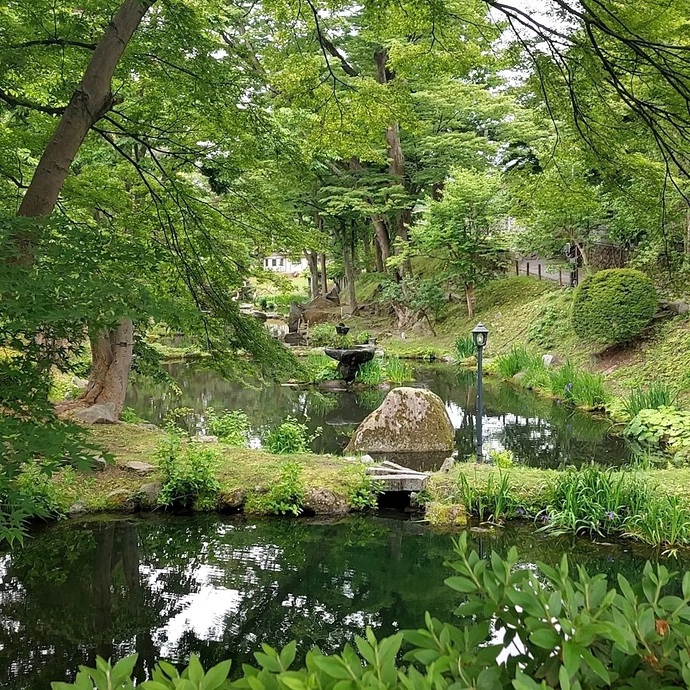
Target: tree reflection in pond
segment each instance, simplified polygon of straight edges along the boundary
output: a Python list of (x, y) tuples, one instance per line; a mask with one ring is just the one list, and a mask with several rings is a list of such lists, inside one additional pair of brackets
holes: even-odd
[[(456, 599), (454, 593), (442, 584), (449, 571), (442, 563), (452, 556), (451, 536), (432, 532), (416, 522), (379, 518), (349, 518), (334, 522), (283, 520), (248, 521), (208, 516), (195, 518), (100, 521), (59, 524), (38, 533), (23, 548), (0, 560), (0, 666), (9, 670), (8, 690), (45, 687), (82, 663), (93, 664), (96, 655), (118, 658), (136, 650), (140, 656), (137, 677), (141, 679), (158, 656), (180, 661), (196, 650), (207, 665), (232, 656), (238, 662), (248, 662), (262, 641), (278, 647), (296, 638), (302, 655), (314, 643), (331, 652), (369, 625), (382, 634), (422, 624), (425, 611), (450, 620)], [(555, 565), (565, 550), (590, 570), (631, 575), (640, 571), (645, 553), (635, 553), (618, 546), (595, 547), (588, 541), (553, 539), (529, 530), (512, 530), (474, 535), (475, 544), (485, 556), (493, 549), (504, 552), (515, 543), (526, 566), (540, 559)]]

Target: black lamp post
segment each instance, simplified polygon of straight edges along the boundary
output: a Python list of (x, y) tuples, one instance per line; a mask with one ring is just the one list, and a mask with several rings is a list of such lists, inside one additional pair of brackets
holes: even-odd
[(477, 418), (476, 425), (476, 449), (478, 462), (483, 462), (483, 439), (482, 435), (483, 413), (483, 368), (482, 364), (483, 358), (483, 349), (486, 345), (488, 338), (488, 329), (480, 322), (472, 331), (473, 342), (477, 349), (478, 373), (476, 411)]

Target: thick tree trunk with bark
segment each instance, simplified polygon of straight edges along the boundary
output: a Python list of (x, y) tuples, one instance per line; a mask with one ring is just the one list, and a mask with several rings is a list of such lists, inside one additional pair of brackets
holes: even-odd
[(73, 94), (55, 131), (43, 153), (19, 208), (18, 215), (28, 217), (46, 217), (51, 214), (56, 204), (73, 160), (92, 126), (112, 107), (113, 99), (111, 84), (116, 67), (127, 45), (146, 12), (157, 0), (124, 0), (117, 12), (108, 25), (90, 60), (81, 82)]
[[(386, 138), (388, 148), (389, 166), (389, 173), (396, 179), (403, 188), (407, 189), (405, 178), (405, 160), (401, 142), (399, 123), (395, 122), (388, 127)], [(388, 50), (382, 47), (375, 52), (375, 57), (377, 81), (382, 84), (386, 84), (395, 77), (387, 68), (388, 58)], [(411, 222), (411, 211), (407, 209), (401, 209), (396, 212), (395, 223), (396, 233), (406, 244), (409, 240), (408, 227)], [(412, 269), (410, 261), (406, 260), (403, 265), (403, 269), (406, 274), (411, 275)]]
[(310, 288), (311, 298), (314, 299), (319, 296), (319, 279), (318, 256), (316, 251), (305, 249), (304, 254), (307, 260), (310, 271)]
[(375, 260), (376, 272), (381, 273), (385, 273), (385, 267), (382, 255), (381, 246), (379, 242), (377, 237), (375, 235), (374, 240), (374, 250)]
[(122, 318), (118, 323), (116, 327), (111, 329), (102, 329), (90, 336), (92, 359), (92, 365), (88, 385), (82, 396), (82, 400), (90, 405), (102, 403), (113, 403), (118, 416), (122, 412), (132, 360), (133, 348), (133, 324), (130, 318)]
[(385, 220), (382, 216), (376, 216), (372, 219), (374, 225), (376, 241), (380, 250), (381, 258), (381, 263), (384, 271), (386, 268), (386, 263), (391, 254), (391, 246), (390, 237)]

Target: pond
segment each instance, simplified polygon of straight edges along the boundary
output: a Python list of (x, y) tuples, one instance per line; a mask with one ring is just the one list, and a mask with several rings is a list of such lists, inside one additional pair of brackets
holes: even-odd
[[(356, 426), (381, 403), (387, 392), (382, 390), (327, 392), (314, 388), (294, 387), (273, 383), (250, 386), (224, 380), (216, 372), (180, 363), (168, 365), (168, 371), (182, 391), (178, 396), (170, 385), (139, 382), (131, 386), (126, 403), (143, 418), (159, 425), (177, 409), (188, 408), (187, 413), (177, 417), (190, 431), (205, 432), (206, 409), (243, 409), (253, 424), (252, 445), (259, 447), (265, 430), (281, 423), (289, 415), (305, 421), (312, 431), (321, 426), (322, 432), (311, 445), (315, 452), (341, 454)], [(485, 381), (485, 408), (484, 427), (485, 449), (511, 449), (517, 462), (536, 467), (555, 468), (592, 462), (615, 465), (622, 464), (630, 459), (631, 453), (623, 438), (610, 433), (611, 423), (495, 379)], [(460, 458), (469, 457), (474, 451), (475, 423), (476, 374), (446, 365), (417, 365), (414, 385), (428, 388), (442, 397), (455, 428), (456, 448)]]
[[(140, 678), (159, 656), (178, 662), (197, 651), (206, 667), (225, 658), (247, 663), (263, 641), (276, 647), (298, 639), (300, 656), (315, 643), (330, 653), (370, 625), (380, 635), (423, 625), (424, 611), (450, 621), (457, 594), (442, 584), (449, 571), (443, 562), (452, 557), (451, 537), (392, 515), (388, 517), (350, 517), (334, 521), (271, 519), (256, 521), (219, 516), (110, 519), (60, 523), (36, 532), (24, 547), (0, 556), (0, 666), (4, 670), (2, 687), (11, 690), (48, 689), (50, 680), (61, 680), (81, 663), (94, 664), (95, 655), (117, 658), (138, 651)], [(592, 572), (621, 573), (633, 579), (641, 572), (646, 554), (628, 545), (597, 545), (587, 540), (545, 537), (529, 527), (470, 534), (474, 546), (484, 555), (516, 546), (525, 567), (539, 560), (555, 565), (566, 550), (572, 559)], [(690, 565), (673, 561), (673, 571)]]

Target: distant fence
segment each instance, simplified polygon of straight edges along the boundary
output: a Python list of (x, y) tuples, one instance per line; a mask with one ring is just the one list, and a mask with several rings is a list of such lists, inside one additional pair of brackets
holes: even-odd
[(581, 269), (565, 270), (560, 269), (555, 272), (547, 270), (547, 264), (544, 260), (519, 261), (515, 260), (514, 265), (515, 275), (524, 275), (539, 280), (547, 280), (558, 283), (561, 286), (569, 286), (573, 287), (579, 284)]

